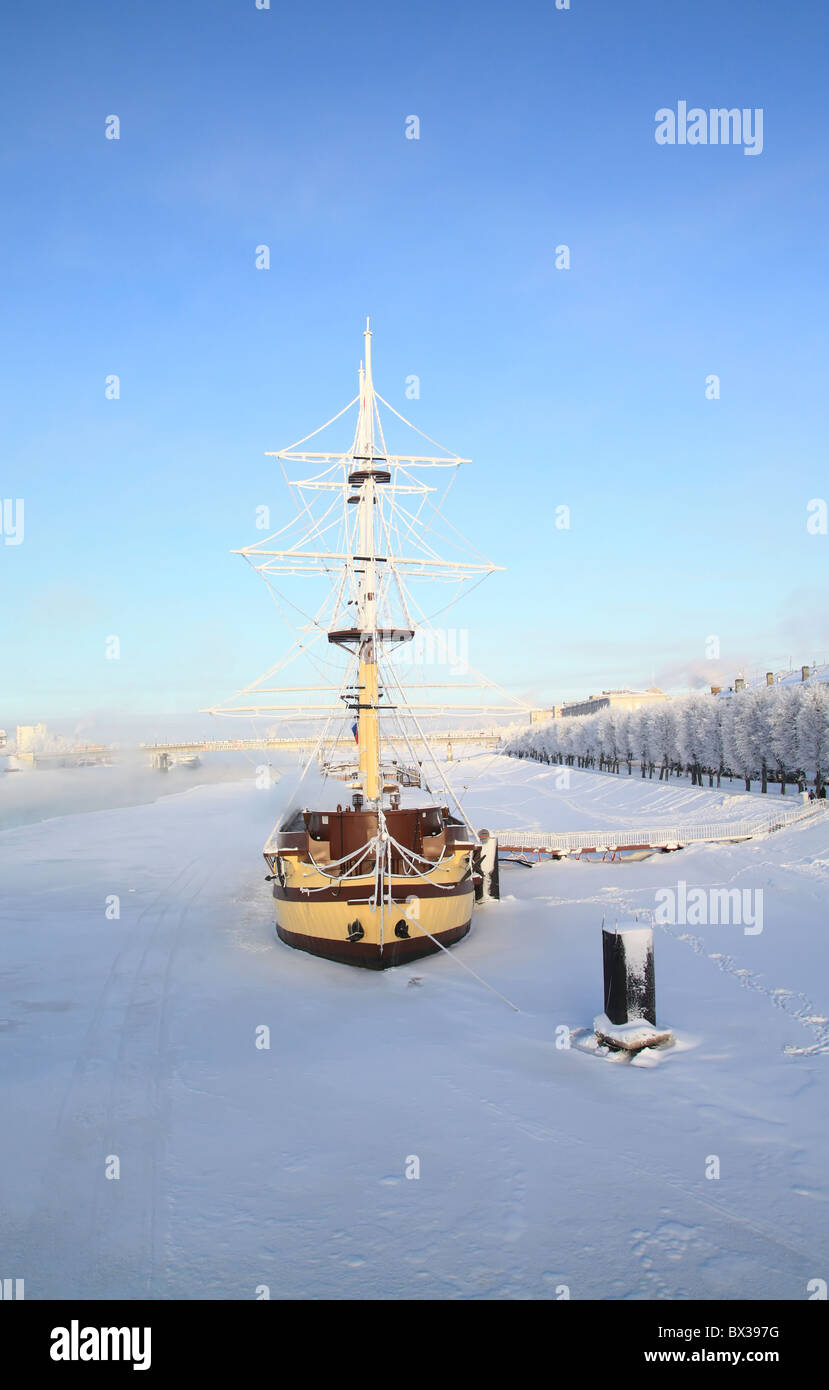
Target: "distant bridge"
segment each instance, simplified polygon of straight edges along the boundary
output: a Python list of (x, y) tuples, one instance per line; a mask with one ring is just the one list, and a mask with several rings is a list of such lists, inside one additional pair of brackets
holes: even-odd
[[(303, 737), (275, 738), (249, 738), (234, 740), (197, 740), (140, 744), (141, 751), (152, 755), (171, 754), (186, 755), (218, 751), (275, 750), (300, 750), (316, 747), (318, 737), (308, 735)], [(481, 744), (494, 747), (503, 736), (502, 730), (464, 730), (432, 733), (427, 731), (426, 736), (430, 744)], [(354, 747), (354, 738), (341, 737), (333, 746), (326, 742), (326, 746)], [(413, 746), (423, 742), (419, 737), (410, 737), (409, 741)]]

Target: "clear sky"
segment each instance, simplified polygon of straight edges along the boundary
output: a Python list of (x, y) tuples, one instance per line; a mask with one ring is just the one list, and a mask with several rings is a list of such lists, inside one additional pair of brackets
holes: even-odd
[[(220, 700), (279, 656), (287, 638), (264, 588), (230, 549), (256, 540), (255, 507), (267, 502), (277, 522), (287, 501), (274, 462), (262, 456), (311, 430), (353, 396), (365, 314), (372, 315), (377, 389), (430, 434), (475, 460), (454, 487), (452, 520), (503, 566), (453, 619), (469, 629), (469, 658), (516, 694), (541, 702), (654, 681), (676, 691), (709, 677), (821, 659), (829, 653), (828, 536), (807, 531), (807, 502), (827, 496), (827, 6), (757, 0), (660, 1), (554, 0), (282, 4), (260, 11), (252, 0), (144, 0), (140, 3), (46, 3), (5, 7), (2, 41), (2, 163), (3, 441), (0, 498), (25, 499), (23, 544), (0, 544), (0, 722), (180, 714)], [(747, 156), (742, 145), (657, 145), (655, 112), (687, 106), (763, 109), (763, 153)], [(255, 247), (270, 246), (271, 269), (255, 269)], [(421, 399), (405, 399), (407, 375), (421, 377)], [(120, 637), (121, 660), (105, 660), (107, 636)], [(105, 399), (108, 375), (120, 376), (121, 399)], [(570, 507), (570, 530), (555, 529), (556, 507)], [(107, 116), (120, 117), (120, 140), (105, 139)], [(571, 269), (556, 268), (557, 246), (570, 247)], [(409, 115), (420, 117), (420, 140), (404, 136)], [(705, 398), (709, 375), (720, 377), (720, 400)], [(716, 636), (721, 662), (706, 659)]]

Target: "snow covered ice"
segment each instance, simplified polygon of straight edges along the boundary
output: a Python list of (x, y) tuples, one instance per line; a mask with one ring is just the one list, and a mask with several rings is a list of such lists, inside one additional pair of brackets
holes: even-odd
[[(243, 781), (206, 784), (144, 804), (93, 810), (14, 827), (0, 834), (3, 952), (0, 1022), (6, 1118), (0, 1148), (3, 1178), (2, 1243), (6, 1272), (26, 1279), (26, 1298), (254, 1299), (265, 1285), (273, 1298), (427, 1298), (805, 1299), (808, 1280), (827, 1276), (828, 1233), (826, 1069), (829, 1063), (829, 937), (826, 930), (829, 822), (824, 816), (741, 845), (701, 846), (624, 865), (571, 862), (501, 868), (502, 900), (477, 912), (471, 935), (452, 952), (378, 975), (314, 959), (277, 942), (261, 847), (288, 793), (288, 779), (266, 792), (250, 773)], [(554, 769), (482, 753), (447, 767), (475, 824), (562, 829), (732, 817), (768, 798), (571, 771), (568, 789), (556, 790)], [(602, 1006), (601, 924), (652, 912), (657, 888), (693, 885), (763, 888), (763, 932), (749, 936), (737, 925), (655, 927), (657, 1021), (673, 1029), (678, 1045), (639, 1065), (578, 1047)], [(461, 969), (461, 960), (518, 1006), (516, 1014)], [(120, 898), (120, 918), (105, 915), (110, 896)], [(121, 1165), (117, 1181), (104, 1175), (113, 1155)], [(255, 1046), (261, 1027), (270, 1029), (269, 1049)]]

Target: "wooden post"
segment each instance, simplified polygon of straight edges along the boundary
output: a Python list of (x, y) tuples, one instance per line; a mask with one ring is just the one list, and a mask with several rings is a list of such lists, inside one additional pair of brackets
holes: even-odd
[(478, 832), (481, 842), (480, 849), (476, 851), (473, 866), (481, 877), (481, 881), (475, 885), (475, 901), (480, 903), (492, 900), (500, 900), (500, 890), (498, 854), (498, 841), (484, 829)]

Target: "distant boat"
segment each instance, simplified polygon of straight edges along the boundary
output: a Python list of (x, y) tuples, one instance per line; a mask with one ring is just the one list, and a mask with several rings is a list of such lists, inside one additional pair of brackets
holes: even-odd
[[(367, 322), (359, 381), (357, 426), (350, 447), (336, 452), (310, 452), (302, 447), (312, 435), (274, 456), (283, 464), (304, 465), (307, 477), (286, 479), (295, 491), (298, 515), (279, 532), (240, 551), (274, 591), (273, 575), (320, 576), (328, 591), (297, 645), (304, 651), (323, 638), (322, 662), (346, 658), (339, 685), (277, 687), (267, 684), (276, 667), (236, 696), (329, 690), (338, 704), (224, 704), (209, 713), (293, 721), (316, 719), (324, 724), (311, 765), (319, 768), (333, 792), (317, 806), (295, 805), (278, 823), (263, 849), (274, 896), (277, 934), (288, 945), (337, 962), (383, 970), (458, 943), (470, 931), (480, 841), (448, 784), (417, 715), (485, 707), (410, 703), (393, 657), (429, 623), (415, 617), (411, 581), (443, 583), (453, 579), (457, 585), (480, 580), (497, 567), (471, 550), (450, 524), (452, 545), (464, 552), (462, 560), (439, 557), (426, 517), (435, 488), (422, 481), (420, 470), (456, 469), (468, 461), (446, 451), (436, 455), (395, 454), (386, 448), (378, 400), (409, 428), (416, 429), (376, 394), (372, 379), (371, 332)], [(446, 687), (445, 674), (419, 683), (417, 689)], [(299, 519), (303, 531), (295, 539), (291, 531)], [(314, 502), (324, 509), (321, 520), (312, 510)]]

